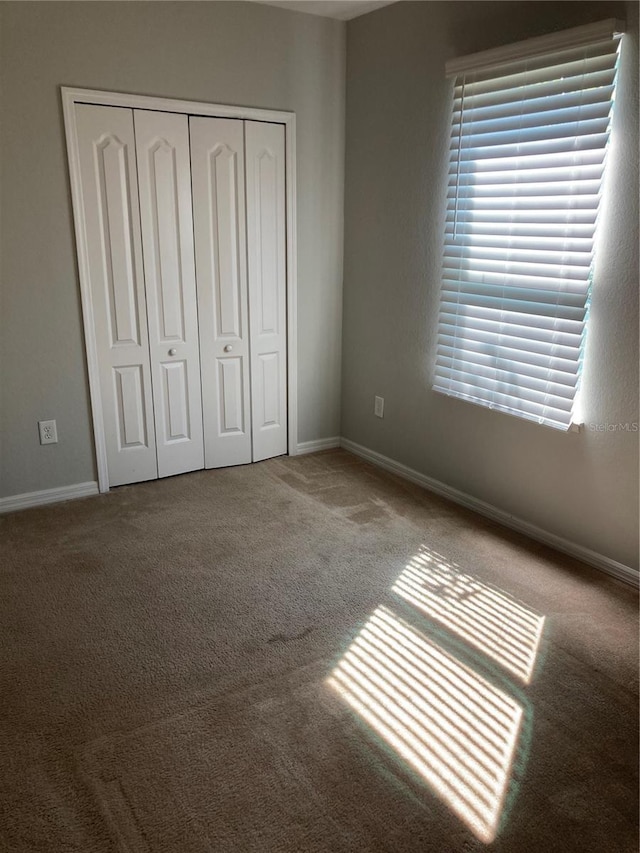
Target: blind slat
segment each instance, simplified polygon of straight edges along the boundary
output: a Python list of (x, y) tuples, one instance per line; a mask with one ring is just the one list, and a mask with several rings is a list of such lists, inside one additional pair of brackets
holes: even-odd
[[(574, 207), (570, 206), (571, 200), (557, 200), (554, 204), (541, 202), (537, 199), (532, 199), (532, 204), (526, 207), (521, 198), (510, 205), (506, 202), (496, 205), (490, 199), (475, 208), (461, 200), (457, 212), (453, 208), (446, 213), (445, 226), (452, 234), (452, 239), (468, 234), (504, 236), (511, 233), (520, 235), (539, 236), (552, 233), (557, 237), (567, 235), (593, 238), (597, 209), (588, 209), (581, 203), (583, 199), (576, 199)], [(570, 231), (557, 229), (561, 225), (571, 225)]]
[[(489, 352), (492, 346), (495, 354), (506, 358), (513, 356), (515, 360), (524, 360), (529, 356), (551, 356), (570, 361), (575, 358), (579, 351), (579, 347), (558, 343), (552, 345), (513, 336), (507, 344), (507, 340), (497, 341), (494, 333), (468, 330), (465, 334), (460, 334), (457, 329), (450, 329), (448, 335), (446, 328), (438, 335), (438, 342), (454, 345), (462, 352), (466, 342), (471, 342), (475, 345), (481, 345), (485, 348), (484, 352)], [(465, 352), (466, 356), (470, 358), (470, 352)]]
[[(516, 271), (518, 267), (524, 267), (529, 270), (534, 266), (541, 271), (546, 267), (553, 269), (558, 266), (563, 267), (577, 267), (590, 266), (591, 260), (591, 250), (580, 252), (569, 252), (565, 250), (555, 250), (550, 246), (538, 248), (530, 247), (519, 249), (512, 247), (503, 247), (495, 248), (484, 245), (480, 246), (472, 243), (464, 246), (457, 245), (449, 247), (447, 257), (455, 263), (455, 259), (465, 260), (476, 269), (491, 270), (497, 268), (509, 267), (509, 271)], [(582, 279), (584, 275), (578, 270), (575, 277)]]
[[(583, 323), (569, 318), (540, 318), (540, 323), (531, 321), (528, 315), (509, 312), (478, 308), (472, 317), (465, 317), (465, 331), (476, 329), (502, 336), (511, 335), (553, 343), (558, 340), (558, 335), (562, 335), (566, 340), (571, 336), (575, 336), (575, 345), (580, 346), (580, 338), (583, 331)], [(446, 302), (443, 306), (443, 326), (448, 325), (455, 330), (457, 313), (456, 306)], [(450, 313), (446, 312), (448, 307), (452, 309)]]
[(515, 167), (505, 170), (499, 170), (495, 168), (486, 171), (465, 169), (457, 176), (452, 175), (449, 180), (449, 184), (460, 189), (464, 187), (475, 188), (494, 186), (507, 187), (520, 186), (534, 182), (548, 184), (553, 184), (553, 195), (565, 193), (578, 181), (600, 182), (603, 170), (603, 164), (573, 164), (559, 167), (531, 168), (528, 163), (522, 162), (519, 169)]
[[(560, 153), (584, 150), (593, 150), (602, 149), (608, 141), (608, 127), (599, 133), (581, 133), (570, 136), (553, 136), (550, 132), (537, 139), (526, 139), (512, 138), (501, 145), (487, 143), (469, 150), (465, 145), (460, 146), (458, 137), (453, 138), (451, 147), (452, 155), (462, 162), (466, 160), (475, 160), (492, 158), (533, 156), (541, 154)], [(570, 133), (570, 129), (563, 125), (566, 134)]]
[[(488, 216), (494, 214), (500, 216), (507, 214), (521, 217), (530, 216), (533, 223), (541, 216), (544, 223), (552, 215), (552, 211), (559, 211), (558, 215), (573, 215), (577, 217), (581, 217), (581, 221), (594, 221), (599, 196), (577, 195), (566, 194), (552, 197), (546, 196), (539, 197), (522, 195), (508, 198), (496, 197), (474, 198), (459, 198), (457, 210), (452, 204), (447, 212), (447, 216), (457, 217), (467, 212), (480, 221), (482, 216)], [(456, 200), (453, 193), (452, 200)]]
[[(589, 81), (591, 88), (585, 91), (583, 87), (583, 77), (576, 78), (579, 84), (574, 88), (567, 85), (567, 80), (562, 81), (562, 88), (558, 90), (558, 84), (555, 84), (556, 91), (545, 94), (541, 86), (534, 87), (530, 93), (531, 98), (524, 98), (522, 89), (517, 99), (498, 103), (487, 101), (483, 105), (473, 106), (473, 100), (465, 94), (465, 115), (469, 121), (480, 122), (521, 114), (523, 100), (527, 101), (528, 112), (540, 114), (548, 110), (560, 110), (601, 103), (605, 97), (610, 98), (613, 94), (613, 85), (614, 69), (612, 68), (605, 77), (601, 74), (592, 76)], [(454, 101), (454, 107), (452, 123), (454, 129), (458, 132), (462, 113), (462, 99)]]
[[(551, 369), (547, 369), (546, 365), (541, 365), (518, 362), (518, 370), (522, 375), (534, 377), (540, 379), (545, 379), (564, 386), (575, 387), (577, 383), (577, 371), (572, 372), (564, 370), (561, 366)], [(466, 362), (462, 362), (457, 358), (455, 348), (451, 347), (446, 344), (440, 344), (438, 348), (438, 354), (449, 367), (455, 363), (462, 363), (467, 365), (468, 369), (473, 369), (473, 364), (483, 364), (489, 366), (494, 366), (493, 355), (480, 350), (474, 353), (474, 358)], [(507, 363), (507, 359), (500, 359), (495, 366), (504, 368), (508, 363), (510, 367), (514, 359), (510, 358)], [(561, 360), (558, 360), (558, 364), (563, 366)]]
[[(528, 87), (507, 88), (500, 91), (496, 89), (487, 93), (473, 93), (471, 85), (466, 85), (464, 93), (465, 109), (482, 109), (486, 107), (497, 107), (504, 104), (512, 104), (515, 99), (515, 92), (519, 90), (519, 103), (525, 104), (528, 100), (535, 100), (544, 97), (552, 97), (569, 92), (573, 93), (580, 92), (585, 88), (583, 84), (584, 75), (578, 75), (572, 82), (571, 78), (563, 77), (533, 84)], [(606, 67), (598, 72), (592, 72), (589, 77), (590, 88), (613, 86), (615, 79), (615, 66), (613, 62), (607, 62)], [(455, 91), (454, 98), (454, 111), (460, 111), (462, 106), (462, 89)]]
[[(577, 366), (574, 368), (574, 355), (573, 350), (569, 357), (554, 355), (550, 356), (548, 352), (530, 354), (526, 351), (518, 351), (514, 349), (507, 352), (503, 356), (522, 366), (520, 369), (526, 374), (533, 368), (538, 368), (542, 370), (551, 370), (566, 374), (577, 373)], [(456, 338), (452, 335), (439, 337), (438, 348), (439, 352), (447, 348), (452, 349), (459, 353), (459, 349), (456, 349)], [(481, 352), (486, 352), (485, 343), (471, 341), (468, 348), (470, 361), (472, 361), (474, 349)]]
[(443, 272), (447, 274), (443, 281), (446, 290), (452, 290), (470, 296), (474, 294), (496, 296), (503, 294), (505, 298), (538, 302), (558, 302), (558, 293), (566, 294), (562, 300), (574, 304), (570, 298), (571, 293), (575, 295), (586, 293), (589, 278), (585, 275), (577, 281), (566, 278), (546, 276), (511, 273), (501, 273), (461, 267), (455, 258), (449, 264), (446, 256)]
[(475, 174), (479, 176), (483, 176), (488, 173), (505, 173), (515, 170), (525, 169), (539, 175), (548, 170), (562, 169), (568, 170), (586, 166), (602, 166), (604, 159), (604, 151), (600, 149), (589, 150), (571, 151), (540, 155), (492, 158), (487, 158), (482, 160), (464, 161), (460, 160), (451, 166), (457, 165), (457, 171), (448, 173), (453, 175)]
[[(578, 236), (574, 234), (570, 237), (561, 236), (555, 237), (550, 237), (510, 233), (502, 234), (495, 231), (485, 234), (473, 230), (467, 235), (470, 247), (484, 247), (488, 248), (546, 250), (552, 251), (591, 252), (594, 240), (587, 236)], [(447, 226), (447, 233), (453, 232), (453, 226)]]
[(494, 384), (501, 386), (504, 393), (511, 392), (515, 398), (520, 394), (526, 395), (528, 401), (552, 406), (557, 409), (562, 409), (574, 394), (574, 388), (554, 383), (547, 380), (537, 380), (517, 374), (509, 368), (487, 367), (476, 363), (471, 365), (472, 370), (466, 371), (464, 365), (454, 361), (454, 366), (449, 367), (443, 364), (442, 375), (447, 376), (458, 382), (477, 385), (486, 390), (492, 390)]
[[(599, 136), (608, 130), (609, 115), (594, 115), (595, 107), (588, 111), (590, 116), (584, 115), (587, 111), (583, 109), (577, 109), (571, 113), (554, 116), (555, 121), (545, 114), (525, 118), (514, 116), (513, 119), (469, 124), (460, 129), (454, 127), (451, 137), (451, 148), (460, 149), (461, 160), (474, 159), (473, 155), (484, 148), (489, 148), (492, 153), (496, 144), (507, 145), (513, 142), (520, 144), (522, 153), (527, 150), (521, 147), (526, 143), (563, 139), (568, 132), (574, 132), (574, 138), (586, 138), (594, 142), (594, 148), (599, 146)], [(582, 148), (588, 147), (583, 143)], [(574, 131), (579, 128), (579, 133)]]

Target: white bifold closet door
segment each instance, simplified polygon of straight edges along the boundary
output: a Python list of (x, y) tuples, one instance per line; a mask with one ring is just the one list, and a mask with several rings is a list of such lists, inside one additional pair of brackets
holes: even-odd
[(190, 117), (191, 156), (200, 335), (206, 468), (263, 460), (287, 452), (286, 339), (285, 162), (284, 129), (283, 125), (230, 119)]
[(283, 125), (232, 119), (190, 117), (185, 114), (81, 104), (76, 106), (83, 216), (94, 336), (86, 341), (99, 367), (101, 411), (93, 410), (103, 421), (110, 486), (195, 470), (257, 461), (287, 452), (285, 184), (285, 142)]
[(180, 473), (203, 467), (204, 458), (189, 158), (188, 119), (184, 115), (78, 104), (77, 117), (83, 196), (95, 329), (110, 486)]

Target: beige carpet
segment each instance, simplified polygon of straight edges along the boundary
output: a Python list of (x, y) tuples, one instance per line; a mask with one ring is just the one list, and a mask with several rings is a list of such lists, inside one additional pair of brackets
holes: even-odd
[(638, 728), (637, 595), (632, 589), (396, 479), (340, 450), (125, 487), (105, 495), (0, 518), (0, 851), (163, 853), (298, 853), (507, 851), (605, 853), (637, 850)]

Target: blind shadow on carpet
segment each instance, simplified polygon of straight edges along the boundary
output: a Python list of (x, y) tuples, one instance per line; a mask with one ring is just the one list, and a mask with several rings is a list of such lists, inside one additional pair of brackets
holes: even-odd
[(96, 742), (85, 753), (81, 764), (121, 850), (127, 853), (207, 853), (211, 851), (310, 851), (386, 850), (393, 849), (414, 849), (415, 839), (402, 842), (397, 810), (409, 808), (425, 828), (437, 814), (439, 827), (466, 849), (494, 841), (516, 797), (530, 742), (532, 708), (522, 688), (531, 678), (545, 618), (493, 586), (481, 582), (424, 546), (403, 572), (387, 598), (362, 625), (337, 661), (319, 661), (258, 685), (220, 697), (136, 731)]

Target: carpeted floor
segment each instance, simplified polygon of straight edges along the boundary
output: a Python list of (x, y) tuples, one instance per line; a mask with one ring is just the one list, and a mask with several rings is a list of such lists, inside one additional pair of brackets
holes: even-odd
[(615, 853), (638, 850), (638, 613), (637, 592), (584, 565), (517, 536), (364, 463), (342, 450), (121, 487), (106, 495), (6, 516), (0, 519), (0, 850), (4, 853), (209, 853), (349, 853), (456, 853), (488, 849), (502, 853)]

